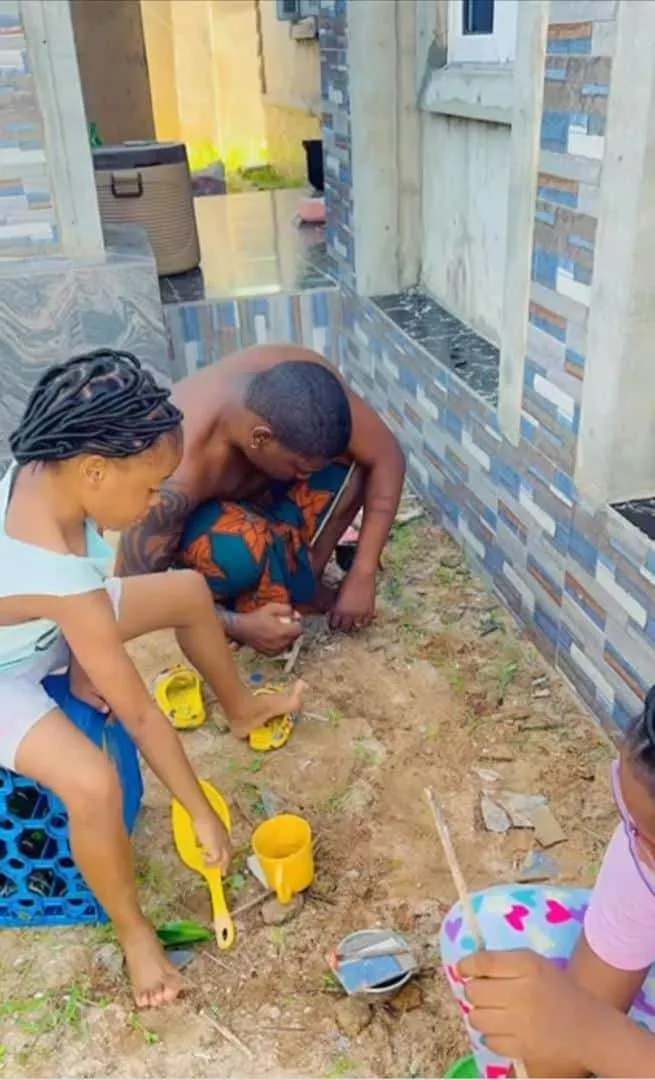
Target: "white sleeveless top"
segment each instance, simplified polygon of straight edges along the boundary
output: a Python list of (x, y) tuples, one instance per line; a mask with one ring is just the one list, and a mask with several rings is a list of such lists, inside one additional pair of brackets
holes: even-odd
[[(62, 554), (11, 538), (6, 533), (5, 522), (8, 505), (18, 471), (17, 463), (12, 463), (0, 482), (0, 598), (35, 595), (64, 596), (77, 595), (102, 589), (110, 572), (113, 554), (111, 547), (103, 540), (94, 522), (87, 518), (85, 525), (87, 555)], [(0, 628), (0, 673), (26, 666), (36, 654), (50, 648), (61, 634), (60, 628), (49, 619), (37, 619)]]

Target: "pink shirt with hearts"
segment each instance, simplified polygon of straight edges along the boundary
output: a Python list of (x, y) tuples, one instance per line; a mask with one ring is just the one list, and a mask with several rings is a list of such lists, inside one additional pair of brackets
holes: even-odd
[(649, 889), (634, 862), (624, 825), (619, 825), (606, 852), (584, 921), (585, 936), (590, 947), (597, 957), (612, 967), (624, 971), (645, 971), (655, 963), (655, 876), (642, 865), (641, 872), (652, 883), (653, 893)]

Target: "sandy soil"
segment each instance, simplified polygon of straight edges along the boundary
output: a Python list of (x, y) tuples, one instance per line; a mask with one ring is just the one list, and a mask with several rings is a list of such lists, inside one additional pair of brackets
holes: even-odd
[[(609, 745), (577, 701), (461, 561), (458, 551), (442, 531), (422, 521), (397, 528), (382, 580), (380, 614), (375, 627), (355, 639), (329, 635), (319, 623), (296, 668), (310, 684), (306, 716), (283, 751), (259, 757), (225, 733), (215, 706), (205, 727), (184, 737), (197, 771), (218, 785), (232, 806), (236, 855), (228, 883), (233, 908), (256, 896), (260, 887), (243, 871), (252, 828), (262, 816), (262, 790), (307, 816), (320, 839), (315, 886), (295, 920), (279, 927), (265, 927), (259, 906), (238, 917), (238, 942), (228, 954), (205, 947), (188, 968), (189, 989), (183, 1000), (163, 1013), (134, 1011), (109, 928), (1, 933), (0, 1064), (5, 1073), (17, 1076), (321, 1076), (438, 1077), (467, 1045), (439, 969), (435, 934), (455, 895), (422, 793), (426, 784), (434, 785), (443, 801), (465, 873), (472, 889), (511, 879), (535, 841), (529, 829), (498, 836), (485, 832), (480, 815), (480, 767), (497, 770), (509, 790), (545, 795), (569, 839), (555, 850), (563, 881), (592, 882), (614, 821), (608, 781)], [(328, 971), (325, 953), (350, 931), (378, 924), (404, 930), (416, 946), (425, 966), (403, 1010), (376, 1009), (369, 1025), (354, 1038), (342, 1034), (336, 1021), (340, 996)], [(170, 836), (168, 798), (148, 774), (145, 807), (135, 840), (142, 894), (152, 919), (210, 918), (203, 884), (176, 859)], [(159, 633), (137, 643), (132, 652), (147, 679), (179, 658), (173, 636)], [(245, 672), (279, 673), (280, 666), (243, 652), (238, 659)], [(220, 1036), (216, 1023), (227, 1026), (247, 1047), (252, 1057)]]

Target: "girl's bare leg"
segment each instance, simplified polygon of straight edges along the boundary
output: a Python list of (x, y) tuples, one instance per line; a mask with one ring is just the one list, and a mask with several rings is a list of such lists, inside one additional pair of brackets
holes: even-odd
[(18, 771), (55, 791), (68, 810), (71, 848), (75, 862), (87, 883), (110, 917), (125, 955), (136, 1004), (141, 1007), (161, 1005), (175, 1000), (182, 986), (180, 974), (170, 965), (151, 925), (142, 913), (139, 904), (130, 842), (123, 823), (121, 786), (114, 767), (107, 757), (80, 732), (59, 709), (54, 709), (40, 720), (26, 735), (19, 746), (16, 765)]
[(127, 641), (157, 629), (173, 628), (182, 651), (214, 693), (223, 708), (232, 732), (239, 737), (246, 737), (251, 731), (276, 715), (298, 711), (302, 705), (303, 683), (298, 681), (289, 691), (273, 696), (255, 697), (242, 683), (220, 619), (216, 615), (210, 590), (201, 575), (190, 569), (123, 579), (118, 625), (123, 640)]

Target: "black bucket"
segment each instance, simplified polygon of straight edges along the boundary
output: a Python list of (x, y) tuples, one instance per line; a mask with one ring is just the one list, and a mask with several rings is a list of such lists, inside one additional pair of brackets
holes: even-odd
[(324, 188), (323, 149), (322, 144), (322, 140), (318, 139), (303, 140), (303, 145), (306, 155), (308, 180), (311, 185), (316, 191), (323, 192)]

